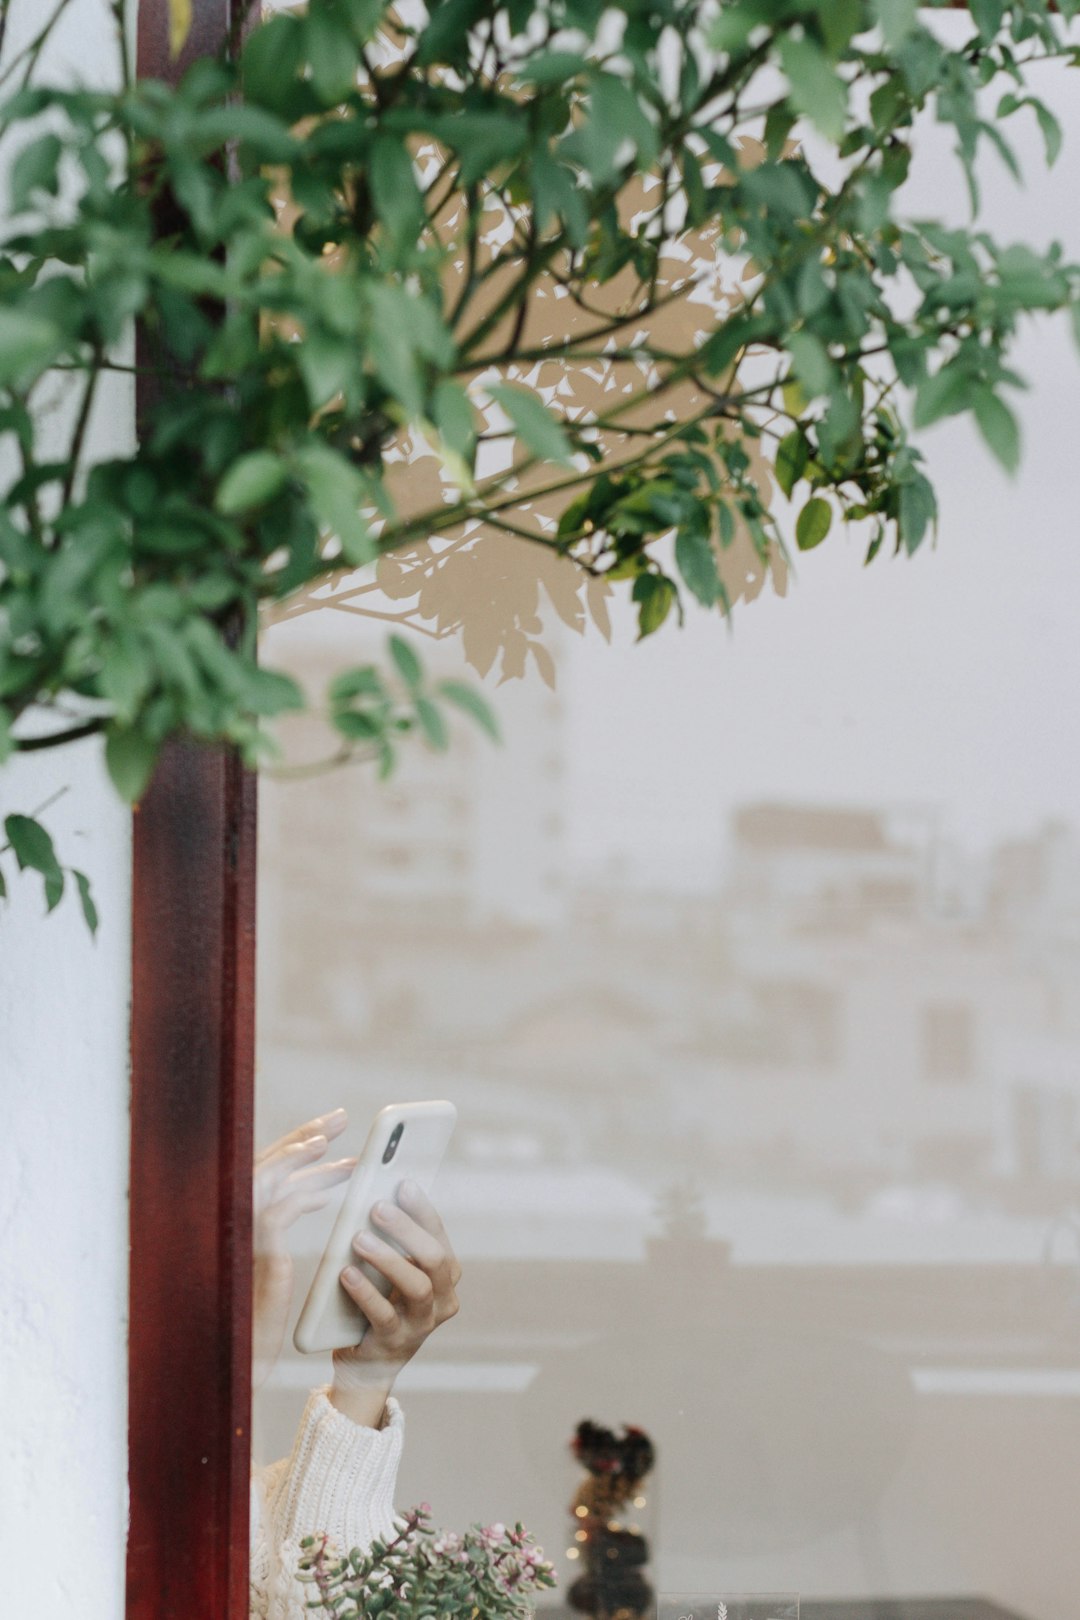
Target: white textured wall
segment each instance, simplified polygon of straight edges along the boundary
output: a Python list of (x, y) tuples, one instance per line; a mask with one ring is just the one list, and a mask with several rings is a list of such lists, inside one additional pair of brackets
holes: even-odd
[(0, 775), (0, 812), (33, 809), (61, 785), (69, 789), (47, 816), (61, 856), (89, 872), (103, 916), (97, 940), (90, 940), (73, 894), (46, 920), (40, 882), (29, 874), (12, 885), (13, 898), (0, 923), (0, 1614), (56, 1620), (117, 1620), (122, 1613), (126, 1500), (126, 1411), (129, 925), (130, 818), (105, 781), (96, 744), (87, 741)]
[[(0, 770), (0, 814), (32, 811), (59, 789), (67, 790), (45, 815), (62, 861), (89, 873), (103, 920), (96, 942), (90, 939), (73, 891), (46, 920), (40, 881), (32, 874), (11, 883), (12, 901), (0, 909), (0, 1616), (56, 1620), (116, 1620), (123, 1614), (127, 1455), (126, 1432), (128, 1116), (128, 1021), (130, 986), (130, 818), (105, 781), (98, 743), (88, 740), (53, 754), (32, 756)], [(109, 82), (116, 72), (115, 51), (106, 0), (73, 0), (47, 68), (92, 83)], [(94, 453), (115, 453), (131, 441), (133, 417), (130, 389), (124, 384), (104, 390), (92, 423)], [(43, 19), (39, 0), (12, 0), (5, 61)], [(62, 413), (50, 431), (63, 432)]]

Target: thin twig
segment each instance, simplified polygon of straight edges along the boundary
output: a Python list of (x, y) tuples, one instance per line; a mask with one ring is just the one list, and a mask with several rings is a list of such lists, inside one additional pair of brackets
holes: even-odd
[(27, 67), (22, 83), (23, 89), (27, 85), (42, 51), (58, 21), (72, 0), (59, 0), (53, 12), (35, 37), (12, 59), (7, 68), (0, 76), (0, 88), (1, 90), (25, 60)]
[(96, 389), (100, 374), (97, 353), (89, 370), (78, 417), (74, 429), (68, 457), (68, 467), (61, 494), (61, 509), (67, 508), (71, 500)]
[(105, 718), (98, 716), (66, 730), (39, 735), (15, 741), (14, 746), (17, 752), (27, 753), (44, 750), (80, 740), (101, 731), (106, 723)]

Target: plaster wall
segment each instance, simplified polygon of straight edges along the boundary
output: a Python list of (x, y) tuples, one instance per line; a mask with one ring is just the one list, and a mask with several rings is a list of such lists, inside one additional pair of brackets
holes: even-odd
[(123, 1611), (127, 1457), (126, 1438), (129, 918), (130, 817), (107, 784), (96, 744), (85, 741), (19, 769), (6, 768), (0, 783), (0, 814), (34, 809), (60, 788), (68, 790), (46, 815), (61, 857), (89, 873), (102, 918), (96, 941), (90, 938), (72, 892), (46, 920), (40, 881), (30, 873), (15, 881), (0, 927), (0, 1613), (54, 1620), (117, 1620)]

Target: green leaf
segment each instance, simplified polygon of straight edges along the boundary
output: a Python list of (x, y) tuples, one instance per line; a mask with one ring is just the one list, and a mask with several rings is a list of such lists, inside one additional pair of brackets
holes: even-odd
[(244, 46), (241, 60), (243, 92), (246, 103), (263, 106), (288, 121), (299, 115), (305, 104), (310, 105), (310, 93), (300, 79), (299, 70), (306, 57), (303, 47), (303, 28), (300, 18), (287, 14), (279, 14), (262, 21), (251, 31)]
[(793, 429), (780, 442), (777, 448), (775, 460), (775, 471), (777, 482), (785, 495), (790, 500), (794, 486), (801, 476), (809, 457), (809, 446), (805, 435), (798, 429)]
[(665, 621), (675, 601), (675, 587), (670, 579), (654, 573), (642, 573), (635, 579), (631, 597), (639, 604), (639, 640), (655, 632)]
[(444, 698), (474, 719), (496, 743), (501, 741), (501, 734), (494, 712), (484, 698), (473, 688), (465, 684), (451, 680), (445, 680), (439, 683), (438, 690)]
[(1003, 401), (988, 388), (977, 390), (973, 400), (975, 418), (986, 444), (1011, 477), (1015, 475), (1020, 464), (1020, 432), (1016, 418)]
[(428, 21), (421, 33), (416, 58), (419, 65), (428, 66), (440, 61), (455, 63), (467, 56), (469, 45), (469, 32), (483, 6), (483, 0), (443, 0), (430, 8)]
[(284, 120), (259, 106), (236, 103), (216, 107), (201, 113), (193, 131), (204, 147), (222, 145), (233, 140), (250, 148), (254, 156), (263, 163), (283, 164), (295, 161), (301, 150), (300, 145)]
[(814, 204), (814, 191), (804, 175), (787, 160), (771, 164), (763, 164), (747, 173), (742, 181), (742, 188), (747, 196), (764, 205), (769, 211), (783, 214), (792, 220), (805, 217), (812, 211)]
[(1033, 97), (1031, 101), (1044, 141), (1046, 162), (1048, 167), (1054, 164), (1061, 150), (1063, 142), (1062, 126), (1047, 106)]
[(59, 903), (63, 896), (65, 885), (65, 879), (63, 869), (58, 866), (55, 871), (51, 871), (43, 875), (43, 883), (47, 914), (51, 912)]
[(356, 83), (361, 68), (356, 47), (343, 21), (326, 4), (309, 7), (303, 19), (312, 84), (319, 99), (324, 107), (334, 107), (343, 102)]
[(782, 385), (782, 399), (785, 411), (796, 420), (803, 417), (812, 399), (796, 376), (790, 376)]
[(750, 35), (761, 20), (752, 7), (748, 6), (729, 5), (721, 9), (709, 27), (708, 40), (711, 47), (721, 52), (734, 53), (746, 49)]
[(316, 330), (308, 332), (295, 346), (296, 361), (304, 382), (312, 409), (317, 411), (341, 394), (351, 401), (356, 399), (363, 387), (360, 358), (355, 348), (336, 334)]
[(821, 265), (816, 255), (807, 259), (799, 272), (796, 289), (796, 301), (800, 314), (808, 318), (814, 316), (829, 299), (829, 288), (824, 276)]
[(797, 39), (786, 33), (779, 41), (780, 62), (789, 82), (791, 103), (829, 140), (838, 142), (844, 134), (848, 96), (847, 86), (819, 47), (808, 37)]
[(392, 659), (401, 677), (409, 688), (415, 691), (423, 682), (423, 668), (420, 660), (412, 646), (399, 635), (394, 634), (389, 637), (389, 646)]
[(367, 524), (359, 512), (361, 505), (368, 504), (370, 497), (363, 476), (344, 457), (327, 445), (315, 442), (306, 446), (298, 453), (297, 461), (308, 488), (312, 506), (320, 523), (339, 539), (344, 559), (355, 566), (360, 566), (375, 559), (376, 547)]
[(912, 555), (921, 543), (928, 527), (937, 514), (936, 498), (933, 488), (923, 474), (916, 474), (900, 486), (898, 522), (900, 537), (908, 554)]
[(564, 85), (586, 71), (589, 65), (585, 57), (571, 52), (554, 50), (541, 52), (525, 61), (517, 71), (517, 76), (523, 83), (539, 85)]
[(459, 185), (467, 188), (479, 182), (493, 170), (515, 159), (527, 145), (529, 136), (528, 128), (518, 115), (489, 112), (455, 111), (444, 116), (430, 119), (426, 127), (435, 138), (459, 154), (458, 175)]
[(345, 709), (334, 711), (331, 718), (334, 726), (341, 735), (352, 741), (368, 741), (381, 735), (383, 727), (378, 716), (360, 710)]
[(35, 192), (42, 191), (56, 197), (58, 188), (58, 167), (63, 148), (59, 139), (54, 133), (48, 133), (24, 146), (15, 159), (11, 169), (10, 190), (10, 207), (12, 212), (19, 213), (27, 208)]
[(417, 357), (417, 333), (415, 322), (418, 300), (412, 298), (400, 287), (376, 283), (366, 290), (371, 307), (371, 327), (369, 339), (372, 356), (381, 381), (402, 406), (407, 416), (414, 420), (423, 414), (424, 394), (423, 381)]
[(545, 460), (572, 465), (572, 451), (564, 430), (536, 394), (523, 388), (502, 383), (485, 384), (486, 391), (506, 412), (516, 430), (534, 455)]
[(59, 327), (51, 320), (16, 307), (0, 307), (0, 385), (11, 385), (22, 392), (58, 354), (63, 346), (64, 339)]
[(282, 672), (269, 669), (256, 665), (240, 664), (244, 679), (239, 695), (244, 706), (250, 713), (271, 717), (290, 710), (294, 711), (304, 708), (303, 692), (294, 678)]
[(981, 37), (985, 41), (994, 40), (1000, 29), (1004, 15), (1006, 0), (968, 0), (969, 9)]
[(89, 880), (84, 873), (75, 869), (71, 869), (76, 883), (83, 916), (87, 926), (92, 936), (96, 936), (99, 923), (99, 915), (92, 894)]
[(715, 604), (720, 594), (720, 578), (715, 554), (707, 532), (692, 526), (678, 529), (675, 543), (675, 561), (686, 586), (701, 604), (709, 608)]
[(4, 828), (20, 870), (34, 869), (42, 875), (47, 912), (51, 912), (62, 898), (64, 887), (64, 875), (57, 859), (51, 837), (45, 828), (34, 818), (13, 813), (5, 819)]
[(154, 680), (155, 672), (150, 657), (133, 637), (114, 633), (106, 641), (102, 649), (102, 662), (97, 681), (98, 695), (113, 705), (116, 716), (124, 722), (133, 721)]
[[(659, 148), (657, 131), (645, 112), (641, 101), (628, 84), (616, 75), (602, 72), (596, 75), (591, 90), (591, 123), (598, 123), (605, 132), (603, 150), (607, 147), (608, 131), (615, 138), (616, 147), (625, 140), (632, 144), (643, 167), (648, 167), (656, 158)], [(606, 173), (596, 172), (593, 179), (606, 178)]]
[(864, 23), (862, 0), (828, 0), (827, 4), (819, 4), (816, 8), (819, 22), (827, 50), (834, 61), (844, 52), (853, 37)]
[(809, 550), (821, 543), (828, 534), (832, 520), (832, 509), (827, 501), (819, 497), (813, 497), (803, 507), (796, 522), (796, 541), (800, 550)]
[(873, 0), (873, 10), (877, 21), (881, 29), (886, 48), (891, 50), (900, 44), (912, 32), (917, 20), (918, 0)]
[(423, 199), (418, 186), (409, 150), (402, 140), (393, 136), (378, 136), (373, 144), (369, 164), (369, 174), (376, 211), (397, 247), (414, 246), (423, 228), (426, 218)]
[(426, 697), (419, 697), (416, 701), (416, 712), (422, 729), (431, 746), (439, 751), (445, 751), (449, 744), (449, 736), (444, 717), (434, 703)]
[(784, 342), (789, 353), (799, 381), (803, 386), (807, 399), (812, 399), (830, 391), (834, 384), (836, 376), (835, 368), (822, 341), (813, 332), (803, 329), (789, 333)]
[(346, 704), (359, 696), (382, 698), (386, 696), (381, 675), (374, 666), (364, 665), (341, 673), (332, 680), (328, 689), (329, 700), (334, 705)]
[(111, 780), (122, 798), (131, 803), (137, 802), (150, 781), (157, 753), (157, 746), (142, 732), (128, 726), (116, 725), (110, 727), (107, 733), (105, 751), (106, 764)]
[(244, 455), (229, 468), (219, 485), (215, 497), (215, 507), (221, 514), (232, 515), (247, 511), (264, 503), (281, 490), (287, 479), (287, 467), (280, 457), (268, 450), (257, 450)]
[(948, 362), (938, 372), (922, 381), (917, 390), (913, 413), (913, 425), (917, 428), (926, 427), (940, 419), (961, 412), (969, 407), (973, 382), (972, 375), (958, 362)]
[(438, 384), (434, 392), (434, 414), (435, 424), (441, 437), (449, 448), (467, 462), (471, 459), (476, 437), (473, 408), (466, 390), (459, 384), (451, 380), (444, 380)]
[(4, 827), (7, 839), (15, 855), (20, 869), (30, 868), (45, 874), (59, 868), (52, 839), (46, 828), (34, 818), (20, 814), (10, 814), (5, 818)]

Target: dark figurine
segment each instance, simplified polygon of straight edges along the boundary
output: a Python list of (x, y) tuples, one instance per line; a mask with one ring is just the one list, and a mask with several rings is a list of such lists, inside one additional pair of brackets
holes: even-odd
[(623, 1522), (627, 1507), (640, 1498), (640, 1484), (655, 1462), (655, 1447), (642, 1429), (625, 1425), (621, 1436), (587, 1419), (578, 1424), (570, 1449), (589, 1473), (571, 1501), (575, 1535), (574, 1547), (584, 1567), (566, 1593), (570, 1608), (599, 1620), (644, 1620), (652, 1614), (655, 1595), (643, 1572), (649, 1557), (649, 1544), (636, 1523)]

